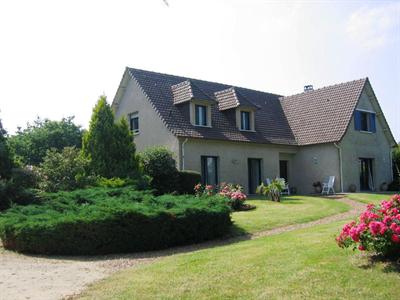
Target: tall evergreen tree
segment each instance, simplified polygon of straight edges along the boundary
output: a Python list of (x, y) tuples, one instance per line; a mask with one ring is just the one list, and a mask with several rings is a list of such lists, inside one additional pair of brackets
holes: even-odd
[(137, 166), (135, 155), (135, 147), (132, 134), (129, 129), (127, 121), (123, 119), (115, 124), (114, 116), (111, 107), (108, 103), (105, 96), (101, 96), (94, 107), (88, 131), (84, 134), (83, 141), (83, 152), (86, 157), (90, 159), (90, 168), (92, 172), (98, 175), (109, 178), (114, 177), (126, 177), (132, 175), (136, 172)]
[(7, 144), (6, 136), (6, 132), (2, 125), (1, 119), (0, 121), (0, 179), (3, 178), (9, 178), (11, 174), (12, 162), (11, 156), (8, 145)]

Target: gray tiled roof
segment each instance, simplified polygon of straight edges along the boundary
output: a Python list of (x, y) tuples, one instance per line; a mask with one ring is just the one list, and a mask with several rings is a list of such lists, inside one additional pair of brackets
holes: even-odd
[(234, 88), (235, 87), (230, 87), (230, 88), (220, 91), (214, 93), (216, 99), (218, 103), (219, 110), (221, 111), (234, 108), (241, 106), (244, 106), (257, 108), (259, 107), (247, 99)]
[(214, 93), (232, 87), (228, 85), (183, 77), (152, 72), (132, 68), (128, 68), (128, 72), (139, 84), (166, 125), (176, 136), (198, 138), (260, 143), (287, 144), (295, 145), (296, 141), (284, 114), (278, 95), (238, 87), (234, 87), (236, 91), (261, 108), (255, 111), (256, 122), (255, 127), (256, 132), (249, 132), (241, 131), (236, 127), (235, 110), (219, 111), (217, 104), (212, 106), (212, 128), (206, 128), (193, 126), (190, 122), (188, 104), (174, 105), (171, 86), (181, 83), (187, 80), (202, 91), (206, 95), (214, 98)]
[[(367, 79), (361, 79), (295, 95), (286, 97), (239, 87), (234, 87), (223, 84), (129, 68), (128, 73), (138, 82), (165, 124), (176, 136), (245, 142), (296, 145), (305, 145), (340, 141), (347, 128), (362, 90)], [(220, 100), (219, 105), (212, 105), (212, 127), (208, 128), (193, 126), (190, 121), (188, 99), (201, 98)], [(236, 117), (234, 108), (240, 105), (253, 105), (258, 108), (255, 112), (255, 132), (240, 131), (236, 125)], [(181, 104), (174, 106), (174, 101)]]
[(299, 145), (307, 145), (340, 141), (346, 130), (350, 121), (367, 78), (362, 79), (326, 87), (312, 91), (310, 91), (295, 95), (281, 98), (281, 103), (292, 130)]

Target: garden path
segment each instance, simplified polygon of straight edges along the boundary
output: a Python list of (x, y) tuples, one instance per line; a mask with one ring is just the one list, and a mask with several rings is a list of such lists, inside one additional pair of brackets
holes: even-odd
[(53, 299), (70, 299), (81, 292), (87, 285), (106, 277), (116, 271), (130, 267), (152, 262), (162, 257), (233, 243), (245, 240), (258, 238), (303, 228), (307, 228), (321, 224), (326, 224), (337, 221), (351, 218), (360, 213), (365, 206), (359, 202), (335, 195), (332, 200), (346, 203), (351, 207), (349, 211), (331, 216), (325, 217), (315, 221), (299, 224), (280, 227), (256, 233), (224, 239), (216, 240), (194, 245), (178, 247), (164, 250), (122, 255), (113, 255), (90, 257), (51, 257), (22, 255), (7, 251), (0, 247), (0, 300), (23, 299), (38, 299), (42, 300)]

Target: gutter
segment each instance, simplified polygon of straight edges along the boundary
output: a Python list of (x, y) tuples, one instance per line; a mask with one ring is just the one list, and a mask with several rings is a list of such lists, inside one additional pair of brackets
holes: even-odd
[(186, 138), (182, 143), (181, 145), (182, 149), (181, 147), (182, 151), (181, 158), (182, 162), (181, 164), (182, 166), (181, 171), (185, 170), (185, 149), (184, 147), (187, 142), (188, 142), (188, 138)]
[(343, 175), (342, 158), (342, 154), (341, 147), (337, 145), (336, 141), (335, 143), (333, 143), (336, 148), (338, 149), (339, 157), (340, 173), (340, 179), (341, 193), (345, 192), (344, 191), (343, 184)]

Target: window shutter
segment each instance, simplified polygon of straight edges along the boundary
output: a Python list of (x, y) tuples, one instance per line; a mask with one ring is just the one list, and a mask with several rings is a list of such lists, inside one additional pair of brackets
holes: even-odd
[(354, 118), (355, 130), (360, 131), (361, 129), (361, 112), (357, 110), (355, 110), (354, 114)]
[(370, 122), (370, 131), (374, 133), (376, 132), (376, 117), (375, 113), (371, 113), (369, 114)]

